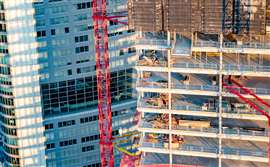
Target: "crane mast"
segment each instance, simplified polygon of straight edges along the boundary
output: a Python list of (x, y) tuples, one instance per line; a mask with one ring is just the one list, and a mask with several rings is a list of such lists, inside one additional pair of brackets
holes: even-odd
[(100, 139), (100, 147), (101, 163), (102, 167), (114, 167), (114, 159), (112, 137), (112, 118), (111, 105), (110, 82), (110, 71), (109, 64), (108, 41), (108, 31), (106, 11), (106, 0), (93, 0), (93, 5), (92, 9), (93, 13), (94, 33), (95, 50), (96, 64), (97, 86), (98, 100), (99, 125)]

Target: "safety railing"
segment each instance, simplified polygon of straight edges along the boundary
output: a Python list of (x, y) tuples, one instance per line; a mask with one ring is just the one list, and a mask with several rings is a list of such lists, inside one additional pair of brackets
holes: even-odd
[(219, 90), (218, 86), (206, 85), (184, 85), (176, 84), (172, 84), (172, 88), (177, 89), (181, 89), (194, 90), (209, 91), (215, 91), (215, 92)]
[(240, 45), (234, 42), (224, 42), (223, 44), (223, 48), (229, 48), (244, 49), (270, 49), (270, 44), (268, 43), (245, 43)]
[(221, 154), (232, 155), (246, 156), (261, 157), (268, 157), (268, 153), (264, 151), (258, 150), (247, 150), (243, 149), (227, 148), (222, 148), (221, 152), (223, 153)]
[[(188, 106), (178, 105), (176, 101), (173, 105), (172, 103), (172, 109), (175, 110), (193, 111), (197, 111), (214, 112), (218, 112), (218, 108), (217, 107), (209, 106), (211, 107), (207, 106), (208, 107), (202, 106)], [(261, 115), (260, 113), (253, 109), (244, 109), (236, 108), (232, 110), (232, 109), (227, 106), (224, 106), (222, 109), (222, 110), (224, 113), (228, 113), (245, 114), (252, 114)]]
[(219, 47), (219, 42), (209, 41), (197, 41), (193, 43), (193, 47)]
[[(174, 110), (191, 111), (197, 111), (202, 112), (200, 111), (207, 112), (218, 112), (218, 108), (216, 107), (210, 106), (191, 106), (179, 104), (176, 103), (178, 102), (173, 102), (172, 105), (171, 109)], [(255, 109), (249, 108), (250, 109), (246, 108), (240, 109), (242, 108), (237, 108), (231, 109), (230, 107), (226, 106), (225, 105), (222, 109), (223, 114), (224, 113), (233, 114), (242, 114), (257, 115), (261, 115), (261, 113), (257, 112)], [(150, 99), (141, 99), (138, 103), (138, 107), (145, 108), (162, 109), (168, 109), (168, 105), (156, 105), (148, 103), (146, 102)]]
[(217, 108), (211, 107), (203, 108), (205, 107), (195, 106), (186, 106), (174, 104), (172, 104), (172, 109), (174, 110), (178, 110), (193, 111), (201, 111), (216, 112), (217, 110)]
[(175, 125), (171, 127), (173, 128), (172, 129), (176, 130), (187, 131), (197, 132), (212, 133), (218, 133), (218, 129), (214, 128), (209, 128), (211, 127), (207, 128), (193, 128), (179, 125)]
[[(201, 146), (192, 145), (184, 144), (186, 145), (182, 145), (178, 148), (174, 148), (174, 150), (191, 151), (201, 152), (216, 153), (216, 154), (218, 153), (218, 149), (216, 148), (205, 147)], [(147, 142), (142, 142), (141, 146), (144, 147), (148, 147), (155, 148), (164, 149), (168, 150), (168, 148), (164, 147), (164, 143), (159, 142), (155, 143)]]
[(168, 48), (171, 47), (167, 45), (167, 40), (163, 39), (154, 39), (148, 38), (150, 39), (142, 38), (138, 38), (135, 43), (137, 45), (146, 45), (157, 46), (168, 47)]
[[(246, 130), (234, 129), (223, 128), (222, 131), (223, 134), (230, 135), (241, 135), (257, 137), (267, 137), (268, 135), (268, 131), (250, 131)], [(212, 133), (218, 133), (218, 129), (216, 128), (210, 128), (212, 127), (206, 128), (197, 128), (185, 127), (180, 125), (176, 125), (172, 127), (172, 128), (176, 130), (189, 131), (195, 132)]]
[(270, 66), (262, 66), (246, 65), (239, 65), (229, 64), (225, 64), (224, 66), (223, 64), (223, 69), (227, 71), (246, 71), (261, 72), (270, 72)]
[(224, 134), (233, 135), (239, 135), (252, 136), (257, 137), (255, 136), (262, 137), (268, 137), (268, 131), (251, 131), (247, 130), (233, 129), (226, 128), (225, 130), (225, 128), (222, 130)]
[(258, 112), (254, 109), (232, 109), (227, 107), (223, 107), (222, 110), (224, 113), (229, 113), (244, 114), (251, 114), (260, 115), (262, 114)]
[(137, 86), (137, 87), (152, 88), (168, 88), (168, 84), (166, 83), (152, 82), (148, 81), (150, 82), (146, 81), (138, 80), (136, 84)]
[(190, 68), (197, 69), (195, 68), (204, 69), (209, 69), (218, 70), (218, 65), (216, 64), (212, 64), (200, 63), (196, 64), (192, 63), (176, 63), (172, 64), (173, 67), (182, 68)]
[(270, 44), (268, 43), (247, 43), (249, 44), (244, 44), (243, 43), (242, 48), (249, 48), (264, 49), (270, 49)]
[(153, 124), (154, 123), (143, 121), (145, 120), (142, 120), (139, 126), (139, 127), (144, 128), (152, 128), (156, 129), (154, 128), (159, 129), (169, 129), (169, 125), (163, 124), (159, 124), (158, 127)]
[(156, 142), (158, 143), (146, 142), (143, 141), (141, 144), (142, 147), (146, 147), (157, 148), (162, 148), (160, 149), (164, 148), (164, 143)]
[[(232, 48), (239, 49), (270, 49), (270, 43), (256, 42), (240, 44), (238, 44), (234, 42), (223, 42), (223, 46), (222, 46), (225, 50), (226, 48), (230, 49), (234, 49)], [(197, 41), (193, 43), (193, 47), (213, 47), (220, 48), (220, 44), (219, 42), (211, 41)]]
[[(261, 157), (268, 157), (268, 153), (264, 151), (258, 150), (249, 150), (237, 148), (234, 148), (226, 147), (221, 149), (221, 153), (227, 155), (235, 155), (242, 156)], [(185, 144), (183, 145), (182, 145), (177, 149), (178, 148), (173, 148), (173, 150), (187, 151), (194, 152), (198, 152), (211, 153), (218, 154), (218, 148), (216, 147), (209, 147), (193, 145)], [(146, 142), (142, 142), (142, 147), (147, 147), (163, 149), (164, 149), (168, 150), (169, 149), (164, 147), (164, 143), (159, 143), (161, 142), (156, 143)]]
[(147, 62), (147, 61), (142, 59), (142, 60), (137, 61), (136, 66), (144, 66), (159, 67), (166, 67), (168, 65), (167, 61), (160, 61), (159, 59), (159, 61), (155, 63), (156, 62)]
[(168, 105), (155, 105), (152, 103), (151, 105), (150, 101), (148, 104), (149, 99), (141, 99), (137, 104), (138, 107), (144, 108), (148, 108), (161, 109), (168, 109)]
[[(258, 95), (269, 95), (270, 93), (270, 89), (260, 88), (248, 88), (247, 86), (247, 89), (251, 90), (253, 92)], [(241, 94), (248, 94), (240, 88), (235, 86), (230, 87), (237, 91)]]
[(179, 150), (186, 151), (190, 151), (201, 152), (214, 153), (218, 153), (218, 149), (214, 147), (210, 148), (212, 147), (205, 147), (201, 146), (191, 145), (185, 144), (187, 145), (182, 145), (179, 149)]
[[(222, 131), (223, 134), (228, 135), (248, 136), (257, 137), (268, 137), (268, 131), (256, 131), (237, 129), (227, 128), (223, 128)], [(216, 128), (211, 127), (207, 128), (194, 128), (185, 126), (177, 125), (173, 125), (172, 128), (173, 130), (188, 131), (195, 132), (210, 133), (214, 133), (216, 134), (220, 131)], [(169, 129), (169, 125), (167, 124), (158, 124), (158, 126), (156, 126), (152, 123), (154, 122), (150, 122), (147, 120), (142, 120), (140, 124), (141, 129), (142, 128), (146, 128), (163, 129)]]

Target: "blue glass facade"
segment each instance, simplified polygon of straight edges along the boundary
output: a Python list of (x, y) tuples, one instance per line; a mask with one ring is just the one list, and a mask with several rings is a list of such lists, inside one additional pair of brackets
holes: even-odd
[[(18, 153), (18, 149), (17, 132), (15, 119), (14, 100), (12, 88), (12, 83), (10, 73), (9, 58), (7, 42), (7, 36), (5, 18), (5, 14), (3, 1), (0, 1), (0, 41), (1, 45), (0, 54), (0, 106), (0, 117), (2, 140), (2, 157), (8, 162), (6, 163), (11, 163), (15, 165), (19, 163)], [(7, 155), (12, 154), (12, 157)]]
[[(69, 167), (79, 166), (84, 167), (100, 167), (99, 148), (99, 140), (96, 84), (95, 67), (95, 59), (92, 14), (92, 4), (90, 0), (47, 0), (31, 2), (19, 0), (14, 4), (10, 1), (1, 0), (5, 3), (1, 6), (7, 5), (9, 9), (0, 11), (0, 53), (0, 78), (1, 82), (0, 103), (0, 113), (1, 133), (4, 140), (2, 149), (5, 154), (4, 161), (5, 166), (42, 166), (54, 167), (58, 166)], [(132, 119), (136, 105), (132, 89), (133, 85), (132, 68), (136, 58), (136, 52), (131, 39), (136, 35), (125, 26), (109, 22), (109, 38), (111, 77), (111, 84), (113, 119), (113, 135), (118, 135), (122, 132), (129, 131), (132, 127)], [(30, 26), (33, 21), (34, 26), (27, 29), (35, 30), (23, 36), (30, 38), (25, 43), (29, 42), (29, 48), (34, 47), (33, 52), (12, 51), (13, 62), (9, 62), (9, 48), (25, 44), (23, 41), (16, 41), (15, 33), (21, 34), (20, 26), (13, 22), (13, 12), (21, 13), (20, 8), (29, 11)], [(109, 12), (118, 12), (126, 9), (126, 0), (108, 1)], [(4, 12), (9, 14), (8, 23), (11, 29), (5, 32), (4, 16)], [(120, 155), (115, 151), (115, 165), (119, 166)], [(20, 58), (33, 63), (27, 63), (17, 64)], [(14, 44), (9, 46), (5, 44), (10, 38)], [(35, 145), (38, 145), (39, 150), (34, 150)], [(35, 115), (34, 119), (26, 113)], [(34, 136), (30, 135), (35, 132), (40, 132)], [(19, 127), (19, 134), (18, 134), (15, 127)], [(17, 15), (15, 19), (20, 19)], [(12, 5), (16, 6), (14, 10)], [(17, 84), (14, 87), (13, 82)], [(29, 99), (33, 95), (33, 99)]]

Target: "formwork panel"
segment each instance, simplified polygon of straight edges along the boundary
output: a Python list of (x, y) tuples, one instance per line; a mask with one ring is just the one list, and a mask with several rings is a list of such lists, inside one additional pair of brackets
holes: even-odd
[(129, 22), (129, 26), (134, 27), (139, 30), (146, 31), (155, 31), (153, 32), (161, 31), (162, 29), (163, 22), (162, 17), (162, 1), (160, 0), (129, 0), (128, 4)]
[[(250, 33), (251, 34), (265, 34), (266, 30), (266, 0), (241, 0), (239, 8), (236, 8), (235, 1), (231, 0), (160, 0), (129, 0), (129, 26), (138, 30), (155, 32), (160, 31), (174, 31), (180, 33), (191, 33), (197, 31), (205, 33), (211, 33), (218, 34), (224, 32), (229, 33), (234, 32), (236, 28), (241, 31), (237, 31), (238, 34)], [(226, 20), (226, 24), (230, 24), (225, 32), (224, 27), (224, 20)], [(232, 20), (227, 21), (228, 18)]]
[[(201, 29), (198, 29), (196, 30), (202, 32), (207, 33), (221, 33), (222, 31), (223, 12), (223, 9), (222, 0), (204, 0), (204, 3), (201, 4), (201, 8), (200, 10), (202, 18), (201, 21), (202, 26)], [(197, 24), (199, 23), (198, 21)]]
[[(266, 6), (267, 8), (266, 1), (264, 0), (252, 0), (248, 3), (250, 3), (250, 9), (244, 8), (245, 10), (249, 10), (251, 11), (250, 18), (250, 32), (257, 32), (261, 34), (265, 34), (266, 32)], [(245, 0), (247, 1), (249, 0)]]
[(191, 16), (192, 11), (191, 0), (188, 1), (184, 0), (168, 0), (164, 3), (166, 4), (164, 8), (164, 24), (165, 30), (169, 30), (179, 32), (191, 32), (192, 30), (191, 31), (192, 25), (191, 27), (192, 14)]

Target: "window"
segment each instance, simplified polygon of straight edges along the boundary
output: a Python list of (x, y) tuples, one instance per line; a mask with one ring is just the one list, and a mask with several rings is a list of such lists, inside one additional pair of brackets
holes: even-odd
[(4, 24), (0, 24), (0, 32), (5, 32), (6, 30), (6, 25)]
[(45, 37), (46, 35), (46, 31), (44, 30), (40, 31), (37, 31), (37, 35), (38, 39), (40, 37)]
[(113, 137), (114, 136), (119, 135), (119, 130), (115, 130), (113, 131), (112, 132)]
[(55, 143), (49, 143), (51, 144), (46, 144), (46, 149), (51, 149), (55, 148)]
[(82, 137), (81, 140), (82, 143), (91, 141), (98, 140), (99, 139), (99, 135), (94, 135), (90, 136)]
[(45, 130), (52, 129), (53, 129), (53, 124), (52, 123), (50, 124), (45, 124)]
[[(68, 112), (75, 112), (79, 109), (83, 109), (96, 106), (97, 102), (96, 101), (98, 97), (96, 87), (96, 76), (92, 76), (90, 77), (82, 77), (75, 79), (71, 79), (66, 81), (64, 85), (60, 82), (54, 82), (51, 84), (42, 84), (42, 97), (44, 113), (47, 117), (52, 114), (55, 115)], [(132, 98), (131, 93), (131, 87), (132, 77), (128, 74), (132, 72), (131, 70), (127, 69), (116, 72), (111, 72), (111, 82), (112, 102), (119, 102), (119, 99), (123, 100)], [(74, 75), (73, 73), (81, 72), (80, 76), (84, 72), (81, 68), (77, 72), (77, 68), (74, 68), (70, 76)], [(88, 118), (88, 122), (97, 119), (92, 117), (95, 115), (91, 115), (81, 116), (81, 118), (87, 117), (91, 117), (93, 118)], [(89, 62), (86, 56), (83, 60), (75, 60), (75, 63)], [(112, 116), (118, 116), (124, 113), (122, 110), (118, 113), (114, 111)], [(68, 76), (67, 70), (72, 68), (66, 68), (68, 69), (63, 69), (64, 73), (65, 74), (60, 76)], [(54, 122), (54, 128), (59, 126), (57, 121), (56, 124)], [(70, 118), (65, 120), (59, 120), (59, 122), (71, 120)], [(87, 122), (87, 119), (81, 121), (81, 123)], [(80, 118), (78, 119), (76, 123), (80, 122)], [(94, 69), (94, 65), (89, 67)], [(88, 66), (84, 63), (86, 68)], [(62, 70), (56, 70), (61, 72)], [(45, 122), (48, 123), (53, 123), (51, 122)]]
[(65, 33), (69, 33), (69, 27), (65, 27)]
[(73, 140), (68, 140), (59, 142), (60, 147), (64, 147), (65, 146), (77, 144), (77, 140), (75, 139), (71, 139)]
[[(89, 19), (88, 18), (88, 17), (87, 13), (82, 13), (77, 15), (76, 15), (74, 20), (77, 21), (81, 21)], [(82, 30), (80, 31), (84, 30), (82, 29), (87, 30), (87, 25), (80, 25), (82, 26), (78, 26), (80, 27), (79, 29), (79, 31)], [(77, 29), (78, 31), (78, 27), (77, 25), (75, 29)]]
[(68, 75), (72, 75), (72, 70), (70, 69), (67, 71)]
[(36, 26), (39, 27), (47, 25), (46, 24), (46, 20), (42, 19), (37, 19), (36, 22)]
[(82, 2), (84, 3), (79, 3), (77, 4), (77, 8), (78, 10), (82, 9), (91, 8), (93, 4), (92, 2)]
[(78, 74), (92, 72), (90, 71), (95, 71), (95, 70), (94, 66), (91, 66), (87, 67), (77, 68), (77, 72)]
[(133, 48), (128, 48), (128, 53), (135, 53), (136, 52), (136, 48), (132, 47)]
[(4, 13), (0, 13), (0, 19), (1, 21), (5, 21), (5, 14)]
[(135, 30), (130, 30), (130, 29), (126, 32), (129, 33), (135, 32)]
[(5, 35), (0, 35), (0, 42), (3, 43), (7, 43), (7, 36)]
[(89, 51), (89, 47), (87, 46), (83, 46), (79, 47), (76, 47), (75, 50), (76, 53), (88, 52)]
[(94, 145), (92, 145), (88, 146), (82, 147), (82, 152), (86, 152), (94, 150)]
[(78, 64), (88, 62), (89, 62), (89, 59), (84, 59), (86, 60), (79, 60), (75, 62)]
[(80, 119), (80, 123), (85, 123), (92, 122), (98, 120), (98, 116), (97, 115), (93, 115), (95, 116), (85, 117)]
[(63, 0), (49, 0), (49, 2), (58, 2)]
[(53, 13), (54, 14), (59, 13), (63, 13), (67, 11), (68, 10), (67, 6), (63, 5), (59, 6), (54, 6), (50, 8), (52, 14)]
[(124, 55), (124, 51), (121, 49), (119, 53), (120, 56)]
[(118, 25), (118, 22), (110, 21), (109, 24), (110, 26), (117, 25)]
[(3, 2), (0, 2), (0, 10), (4, 10), (4, 6)]
[(45, 13), (45, 8), (36, 7), (35, 14), (37, 16), (44, 15)]
[(88, 41), (88, 35), (84, 35), (82, 36), (76, 36), (75, 39), (75, 43), (81, 42)]
[(69, 17), (67, 16), (63, 16), (65, 17), (59, 17), (50, 19), (50, 24), (53, 25), (65, 23), (69, 22)]
[(56, 33), (55, 29), (51, 29), (51, 34), (52, 36), (56, 35)]
[(8, 50), (9, 49), (3, 48), (3, 46), (1, 47), (0, 45), (0, 53), (8, 54), (9, 53)]
[(84, 167), (101, 167), (101, 163), (94, 163), (96, 164), (91, 164), (83, 166)]
[(62, 127), (71, 126), (76, 124), (75, 120), (70, 120), (68, 121), (58, 122), (58, 127)]

